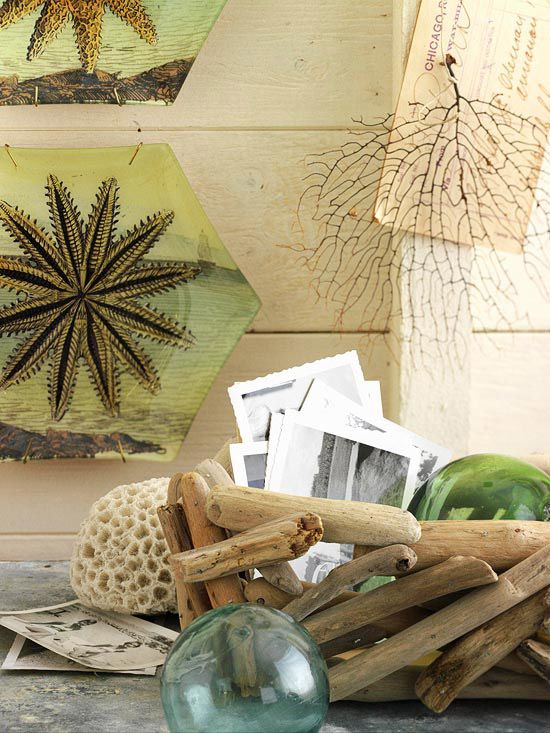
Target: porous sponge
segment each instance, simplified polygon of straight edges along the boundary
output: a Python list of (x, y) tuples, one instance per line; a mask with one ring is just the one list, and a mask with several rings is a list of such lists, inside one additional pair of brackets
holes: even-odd
[(80, 601), (85, 605), (115, 612), (148, 614), (175, 612), (177, 607), (174, 581), (168, 562), (169, 553), (157, 514), (157, 507), (166, 503), (169, 478), (157, 478), (142, 482), (117, 487), (93, 504), (87, 518), (81, 525), (71, 559), (71, 584)]

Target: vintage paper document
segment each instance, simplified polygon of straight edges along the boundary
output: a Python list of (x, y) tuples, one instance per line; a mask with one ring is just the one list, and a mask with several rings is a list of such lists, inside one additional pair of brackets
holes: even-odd
[[(510, 251), (521, 251), (529, 228), (550, 126), (550, 78), (548, 74), (548, 50), (550, 46), (550, 0), (422, 0), (385, 160), (375, 208), (375, 219), (394, 229), (465, 244), (487, 246)], [(540, 226), (547, 228), (547, 214)]]
[[(1, 666), (2, 670), (14, 670), (68, 672), (84, 672), (88, 673), (97, 671), (92, 668), (85, 666), (59, 655), (20, 635), (16, 635), (13, 643)], [(152, 676), (156, 674), (156, 666), (144, 669), (118, 671), (113, 669), (113, 673)]]
[(23, 613), (16, 615), (0, 615), (0, 625), (5, 627), (51, 651), (84, 667), (111, 672), (148, 669), (162, 664), (173, 642), (179, 636), (176, 632), (140, 618), (87, 608), (80, 604), (71, 604), (48, 610)]

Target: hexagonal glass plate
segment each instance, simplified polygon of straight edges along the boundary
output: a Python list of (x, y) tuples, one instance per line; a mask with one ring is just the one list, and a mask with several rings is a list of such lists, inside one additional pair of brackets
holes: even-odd
[(259, 300), (229, 255), (205, 214), (169, 145), (148, 145), (141, 148), (84, 149), (12, 149), (0, 158), (0, 459), (22, 460), (61, 457), (117, 456), (173, 459), (215, 377), (259, 309)]
[(0, 42), (2, 49), (0, 64), (0, 105), (75, 103), (105, 103), (109, 104), (146, 103), (170, 104), (174, 102), (203, 44), (227, 0), (88, 0), (0, 0)]

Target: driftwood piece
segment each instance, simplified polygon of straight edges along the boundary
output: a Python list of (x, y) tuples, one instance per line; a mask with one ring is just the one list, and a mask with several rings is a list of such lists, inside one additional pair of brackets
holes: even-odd
[[(294, 599), (294, 596), (286, 592), (279, 588), (275, 587), (263, 578), (257, 578), (247, 583), (244, 590), (245, 596), (248, 601), (275, 608), (282, 609)], [(327, 604), (326, 608), (354, 597), (357, 594), (352, 591), (345, 591)], [(301, 585), (302, 593), (317, 584), (300, 581)]]
[(416, 560), (414, 552), (404, 545), (393, 545), (373, 551), (362, 557), (334, 568), (328, 574), (320, 583), (304, 592), (300, 597), (290, 602), (283, 610), (299, 622), (336, 597), (343, 591), (354, 585), (374, 576), (392, 576), (397, 572), (403, 572), (413, 567)]
[(207, 508), (208, 518), (216, 524), (234, 530), (244, 531), (254, 526), (300, 511), (314, 512), (322, 518), (325, 541), (339, 543), (356, 543), (383, 546), (394, 544), (410, 544), (420, 539), (420, 528), (416, 519), (408, 512), (395, 507), (343, 500), (337, 500), (291, 495), (246, 487), (226, 486), (216, 486), (210, 493)]
[(240, 571), (263, 566), (280, 560), (284, 561), (302, 556), (323, 537), (322, 523), (319, 516), (312, 513), (303, 513), (280, 519), (259, 526), (218, 543), (170, 556), (169, 560), (175, 574), (187, 583), (193, 583), (221, 578)]
[(229, 484), (233, 483), (233, 479), (227, 469), (214, 459), (206, 459), (200, 463), (195, 467), (195, 471), (201, 475), (205, 480), (210, 489), (221, 483), (225, 484)]
[[(268, 582), (293, 596), (301, 595), (302, 590), (301, 582), (298, 577), (288, 562), (283, 562), (262, 568), (260, 572)], [(208, 459), (198, 464), (195, 470), (204, 478), (210, 489), (217, 485), (230, 485), (234, 484), (232, 477), (221, 464), (212, 459)]]
[[(413, 573), (441, 562), (453, 555), (472, 555), (487, 562), (497, 572), (509, 569), (546, 545), (550, 544), (550, 523), (537, 521), (491, 520), (448, 520), (444, 521), (420, 521), (422, 535), (419, 542), (411, 546), (418, 558)], [(372, 549), (356, 546), (354, 556), (357, 557)]]
[(410, 628), (359, 654), (348, 662), (343, 663), (330, 672), (331, 697), (333, 701), (342, 699), (411, 663), (430, 651), (441, 648), (507, 610), (547, 586), (550, 568), (550, 544), (501, 575), (498, 582), (472, 592)]
[(430, 614), (419, 608), (409, 608), (380, 620), (373, 624), (368, 624), (360, 628), (351, 630), (336, 638), (319, 645), (324, 657), (327, 658), (364, 647), (380, 641), (408, 628), (429, 615)]
[[(182, 505), (178, 503), (159, 507), (157, 512), (170, 553), (176, 554), (192, 548), (191, 541)], [(181, 629), (185, 628), (197, 617), (210, 610), (211, 606), (204, 584), (186, 584), (182, 579), (175, 577), (178, 611)]]
[(517, 653), (520, 658), (533, 669), (533, 671), (550, 685), (550, 646), (534, 639), (528, 639), (521, 643), (518, 648)]
[(522, 660), (517, 655), (516, 650), (498, 662), (495, 666), (500, 668), (524, 675), (532, 675), (536, 673)]
[[(395, 634), (411, 626), (429, 615), (427, 611), (420, 608), (409, 608), (382, 619), (373, 624), (369, 624), (342, 634), (336, 638), (320, 644), (321, 651), (326, 658), (350, 650), (370, 644)], [(248, 601), (281, 609), (291, 601), (292, 597), (273, 587), (262, 578), (258, 578), (247, 584), (245, 588), (245, 595)], [(351, 591), (345, 591), (324, 605), (320, 610), (326, 609), (361, 595), (362, 594)], [(316, 584), (303, 582), (304, 590), (314, 588)]]
[(542, 590), (484, 624), (460, 639), (427, 667), (421, 673), (416, 683), (416, 694), (428, 708), (439, 713), (443, 712), (458, 695), (460, 691), (498, 663), (509, 654), (523, 641), (536, 632), (543, 618), (545, 610), (544, 597), (546, 591)]
[[(197, 473), (188, 473), (180, 475), (179, 482), (179, 488), (182, 502), (189, 529), (192, 542), (194, 548), (199, 548), (226, 540), (225, 531), (212, 523), (206, 516), (206, 503), (208, 495), (208, 486), (202, 477)], [(208, 581), (205, 585), (213, 608), (219, 607), (228, 603), (246, 603), (240, 579), (237, 574), (226, 577)]]
[(167, 492), (167, 505), (171, 506), (177, 504), (180, 499), (182, 495), (182, 481), (184, 474), (182, 473), (174, 474), (170, 480)]
[(284, 562), (259, 568), (259, 571), (268, 583), (288, 594), (294, 597), (299, 596), (302, 592), (302, 586), (299, 578), (288, 562)]
[(497, 576), (487, 564), (477, 558), (467, 557), (454, 557), (438, 565), (416, 574), (401, 578), (356, 597), (337, 606), (316, 614), (305, 620), (303, 624), (313, 637), (320, 644), (335, 638), (352, 630), (377, 621), (401, 610), (417, 605), (424, 600), (443, 595), (453, 591), (496, 582)]
[(233, 479), (231, 459), (230, 452), (230, 445), (233, 443), (241, 442), (239, 437), (235, 435), (235, 437), (225, 442), (221, 448), (216, 454), (213, 459), (213, 461), (222, 467), (231, 477)]
[[(459, 699), (510, 699), (550, 701), (550, 687), (535, 676), (527, 676), (501, 669), (493, 668), (462, 690), (459, 695)], [(415, 682), (419, 673), (419, 667), (406, 667), (350, 695), (347, 699), (359, 702), (374, 703), (410, 700), (416, 699), (415, 688)]]

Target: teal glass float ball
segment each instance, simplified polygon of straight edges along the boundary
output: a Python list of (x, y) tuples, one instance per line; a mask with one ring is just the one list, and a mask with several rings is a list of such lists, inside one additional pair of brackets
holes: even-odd
[(161, 678), (161, 697), (170, 733), (317, 733), (327, 714), (329, 702), (329, 688), (327, 667), (318, 647), (306, 630), (281, 611), (253, 604), (226, 605), (205, 614), (196, 620), (178, 637), (167, 658)]
[(462, 458), (452, 462), (432, 475), (417, 492), (408, 509), (420, 520), (446, 520), (459, 519), (480, 520), (484, 519), (507, 520), (529, 520), (550, 521), (550, 476), (530, 464), (511, 457), (494, 454), (479, 454)]

